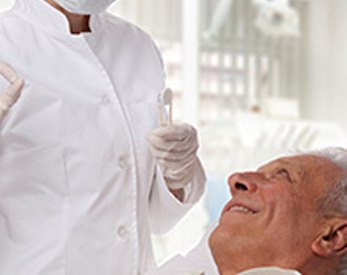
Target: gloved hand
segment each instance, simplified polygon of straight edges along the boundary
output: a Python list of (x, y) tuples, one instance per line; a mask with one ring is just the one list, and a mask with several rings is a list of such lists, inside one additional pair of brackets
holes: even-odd
[(0, 123), (4, 117), (13, 104), (17, 101), (19, 97), (24, 84), (24, 80), (17, 75), (10, 66), (4, 63), (0, 62), (0, 74), (4, 77), (10, 82), (10, 86), (6, 89), (4, 91), (0, 91)]
[(199, 164), (199, 160), (196, 154), (198, 147), (197, 131), (190, 124), (184, 124), (180, 125), (169, 125), (160, 127), (153, 130), (149, 137), (150, 149), (152, 154), (157, 160), (167, 184), (170, 189), (176, 190), (184, 187), (193, 180), (195, 171)]

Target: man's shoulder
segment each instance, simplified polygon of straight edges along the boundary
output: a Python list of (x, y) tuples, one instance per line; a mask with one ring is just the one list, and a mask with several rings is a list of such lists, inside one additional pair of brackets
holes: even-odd
[(166, 262), (158, 268), (145, 274), (148, 275), (188, 275), (192, 274), (217, 275), (219, 274), (208, 244), (208, 240), (211, 233), (215, 226), (216, 225), (212, 225), (207, 231), (198, 244), (184, 256), (178, 255)]
[(21, 22), (22, 22), (21, 18), (12, 10), (7, 10), (0, 13), (0, 27), (11, 27), (15, 26)]
[(180, 275), (199, 274), (205, 274), (207, 275), (206, 270), (202, 269), (200, 266), (193, 262), (189, 261), (190, 260), (185, 257), (180, 255), (178, 255), (173, 258), (158, 268), (151, 270), (144, 275), (168, 275), (166, 274), (175, 275)]
[(152, 41), (152, 39), (150, 35), (140, 27), (134, 23), (127, 20), (118, 16), (114, 15), (110, 13), (106, 13), (102, 16), (102, 20), (103, 20), (105, 24), (107, 24), (110, 31), (115, 30), (133, 38), (146, 39), (144, 40)]
[(32, 27), (18, 14), (12, 10), (9, 10), (4, 12), (0, 13), (0, 56), (3, 58), (2, 54), (8, 56), (17, 51), (18, 47), (25, 47), (23, 43), (27, 36), (31, 31)]

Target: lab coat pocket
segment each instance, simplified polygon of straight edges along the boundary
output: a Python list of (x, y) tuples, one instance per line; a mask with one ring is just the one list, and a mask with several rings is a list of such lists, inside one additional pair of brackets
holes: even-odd
[(63, 216), (64, 202), (67, 192), (62, 152), (58, 145), (48, 145), (26, 150), (0, 155), (0, 246), (10, 239), (12, 243), (33, 243), (44, 238), (49, 235), (58, 234), (57, 230), (61, 227)]

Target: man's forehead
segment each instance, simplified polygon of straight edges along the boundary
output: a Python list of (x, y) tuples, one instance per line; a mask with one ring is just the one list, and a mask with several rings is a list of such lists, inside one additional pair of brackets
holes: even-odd
[(294, 155), (296, 156), (290, 156), (280, 157), (276, 159), (269, 161), (269, 162), (262, 165), (257, 169), (259, 171), (276, 166), (282, 166), (280, 165), (287, 166), (292, 166), (298, 168), (300, 167), (300, 163), (299, 165), (300, 159), (298, 158), (302, 156), (300, 156)]
[(279, 166), (283, 166), (290, 167), (298, 171), (303, 170), (311, 170), (316, 171), (317, 169), (323, 173), (327, 173), (330, 175), (334, 174), (336, 175), (342, 173), (342, 169), (334, 163), (328, 159), (324, 158), (325, 157), (309, 154), (304, 154), (300, 155), (297, 155), (281, 157), (271, 161), (259, 167), (257, 171), (261, 171), (265, 169)]

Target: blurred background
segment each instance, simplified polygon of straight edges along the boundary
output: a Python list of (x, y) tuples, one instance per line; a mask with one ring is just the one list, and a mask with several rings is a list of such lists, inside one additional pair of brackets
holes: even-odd
[[(184, 253), (197, 242), (211, 224), (217, 220), (223, 205), (230, 197), (226, 181), (228, 175), (237, 170), (255, 169), (264, 162), (289, 152), (299, 150), (310, 150), (332, 145), (347, 146), (347, 54), (347, 1), (343, 0), (118, 0), (109, 11), (138, 25), (152, 36), (162, 52), (167, 72), (167, 85), (175, 91), (174, 116), (176, 121), (188, 121), (198, 128), (201, 141), (200, 154), (208, 175), (208, 189), (204, 198), (174, 230), (165, 236), (152, 236), (158, 263), (178, 252)], [(10, 8), (14, 0), (0, 0), (0, 12)]]

